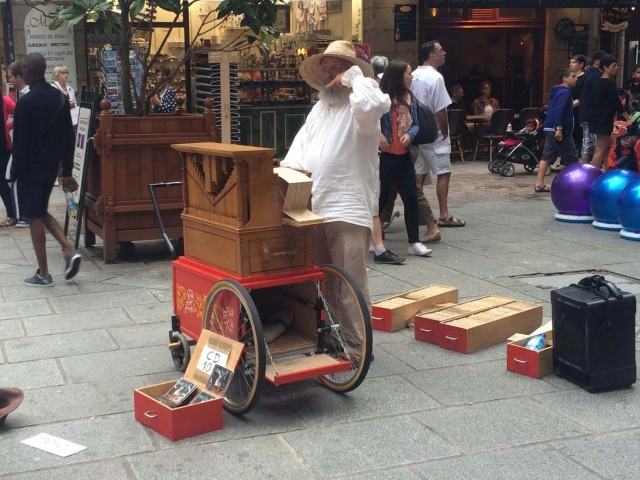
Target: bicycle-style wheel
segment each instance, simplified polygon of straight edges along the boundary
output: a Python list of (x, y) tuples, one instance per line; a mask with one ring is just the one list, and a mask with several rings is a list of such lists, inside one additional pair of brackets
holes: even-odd
[(216, 333), (244, 344), (243, 351), (224, 399), (224, 407), (233, 414), (244, 414), (251, 410), (258, 400), (264, 382), (265, 372), (265, 345), (262, 327), (256, 306), (247, 290), (235, 280), (227, 279), (218, 282), (213, 286), (206, 299), (203, 321), (203, 327)]
[(331, 390), (342, 393), (350, 392), (359, 386), (366, 376), (370, 365), (372, 349), (372, 332), (370, 315), (363, 295), (353, 278), (346, 271), (334, 265), (325, 265), (320, 268), (324, 275), (319, 296), (324, 312), (325, 325), (331, 329), (324, 337), (326, 352), (337, 359), (349, 361), (351, 365), (351, 369), (347, 371), (320, 377), (321, 382)]

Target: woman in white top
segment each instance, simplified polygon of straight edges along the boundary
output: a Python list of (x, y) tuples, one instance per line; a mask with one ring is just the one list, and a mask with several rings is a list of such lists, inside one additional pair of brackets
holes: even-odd
[(65, 66), (59, 65), (54, 68), (53, 72), (54, 86), (62, 91), (67, 97), (69, 101), (71, 111), (72, 121), (75, 128), (78, 124), (79, 108), (77, 104), (74, 90), (67, 84), (69, 73), (68, 69)]

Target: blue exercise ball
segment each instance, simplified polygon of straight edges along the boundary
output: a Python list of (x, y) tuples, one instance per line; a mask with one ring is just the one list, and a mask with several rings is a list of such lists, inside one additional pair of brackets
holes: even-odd
[(588, 197), (590, 188), (596, 180), (602, 173), (600, 169), (592, 165), (588, 164), (577, 163), (568, 166), (558, 173), (554, 179), (551, 186), (551, 199), (558, 212), (555, 216), (556, 220), (568, 222), (590, 223), (594, 220), (589, 205)]
[(618, 200), (623, 190), (633, 181), (640, 179), (640, 175), (631, 171), (619, 169), (615, 169), (607, 172), (597, 178), (593, 184), (589, 192), (589, 204), (592, 214), (596, 218), (593, 222), (593, 226), (598, 229), (607, 230), (618, 230), (622, 229), (622, 225), (618, 221), (618, 214), (617, 212)]
[(618, 219), (623, 228), (620, 233), (621, 237), (630, 240), (640, 241), (640, 178), (629, 184), (622, 192), (618, 201), (617, 209)]

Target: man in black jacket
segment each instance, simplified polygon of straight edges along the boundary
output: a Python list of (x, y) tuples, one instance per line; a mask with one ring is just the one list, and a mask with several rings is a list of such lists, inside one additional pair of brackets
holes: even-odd
[(600, 60), (607, 55), (607, 52), (600, 50), (595, 52), (592, 58), (592, 66), (584, 73), (579, 100), (579, 113), (580, 123), (583, 131), (582, 158), (582, 163), (590, 163), (594, 154), (595, 154), (597, 139), (595, 134), (591, 134), (589, 127), (589, 123), (595, 120), (592, 113), (593, 95), (593, 88), (602, 74), (602, 70), (600, 67)]
[(21, 214), (31, 219), (30, 230), (39, 268), (33, 277), (28, 278), (24, 281), (25, 285), (47, 287), (53, 285), (47, 262), (45, 228), (50, 231), (62, 247), (65, 258), (65, 279), (73, 278), (79, 269), (81, 257), (79, 253), (73, 250), (61, 227), (54, 217), (47, 212), (49, 200), (57, 174), (59, 163), (63, 163), (63, 186), (74, 191), (79, 187), (72, 175), (74, 148), (74, 133), (68, 101), (62, 92), (45, 81), (46, 62), (42, 55), (33, 53), (26, 56), (22, 63), (22, 72), (24, 80), (30, 88), (30, 92), (19, 101), (16, 107), (14, 119), (14, 141), (12, 177), (18, 184), (18, 201)]

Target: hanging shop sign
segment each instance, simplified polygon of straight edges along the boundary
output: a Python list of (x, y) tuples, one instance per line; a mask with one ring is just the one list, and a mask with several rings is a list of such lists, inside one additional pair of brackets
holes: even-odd
[(561, 8), (615, 8), (640, 6), (640, 0), (426, 0), (427, 7), (455, 8)]
[(50, 4), (39, 6), (30, 10), (25, 19), (24, 25), (27, 54), (34, 53), (40, 53), (45, 59), (47, 64), (46, 77), (47, 81), (53, 81), (52, 74), (54, 67), (58, 65), (63, 65), (69, 70), (69, 77), (67, 84), (77, 91), (78, 90), (77, 81), (74, 36), (73, 28), (68, 28), (66, 22), (55, 30), (50, 30), (49, 25), (56, 10), (56, 5)]
[(397, 42), (416, 41), (417, 19), (417, 5), (405, 5), (394, 5), (394, 21), (395, 41)]
[(601, 30), (612, 32), (619, 32), (627, 29), (629, 20), (631, 17), (630, 9), (626, 8), (601, 8)]

